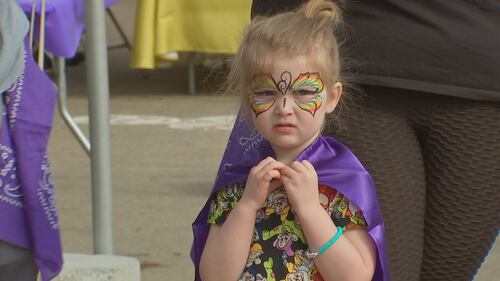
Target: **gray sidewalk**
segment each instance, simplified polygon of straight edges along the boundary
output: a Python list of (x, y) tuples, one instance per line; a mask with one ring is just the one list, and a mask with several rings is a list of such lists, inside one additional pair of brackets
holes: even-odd
[[(187, 68), (181, 67), (144, 72), (128, 68), (128, 50), (118, 49), (109, 52), (111, 99), (111, 113), (115, 115), (112, 121), (120, 124), (112, 125), (112, 147), (115, 232), (115, 244), (116, 254), (138, 258), (141, 263), (142, 281), (193, 280), (194, 272), (189, 256), (192, 237), (190, 225), (204, 202), (211, 186), (229, 134), (228, 130), (224, 129), (229, 122), (227, 118), (208, 120), (204, 128), (193, 129), (193, 118), (212, 116), (226, 116), (234, 114), (239, 101), (234, 97), (219, 97), (213, 94), (213, 88), (203, 86), (199, 80), (200, 95), (190, 97), (187, 93)], [(92, 247), (90, 176), (89, 158), (65, 126), (61, 118), (57, 114), (49, 147), (49, 153), (55, 181), (64, 252), (71, 253), (91, 253)], [(75, 116), (87, 116), (85, 70), (83, 64), (75, 67), (68, 67), (69, 108)], [(500, 281), (500, 246), (497, 242), (475, 281)], [(136, 0), (123, 0), (112, 8), (131, 40), (132, 36)], [(108, 36), (112, 45), (120, 42), (115, 30), (108, 25)], [(82, 128), (87, 131), (84, 118), (79, 118)], [(207, 75), (206, 71), (198, 68), (201, 77)]]

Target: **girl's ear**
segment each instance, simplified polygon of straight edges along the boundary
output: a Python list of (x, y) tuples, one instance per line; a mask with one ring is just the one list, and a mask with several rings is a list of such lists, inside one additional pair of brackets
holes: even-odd
[(342, 94), (342, 85), (340, 82), (336, 82), (330, 90), (328, 94), (327, 102), (326, 113), (330, 113), (333, 112), (337, 105), (339, 101)]

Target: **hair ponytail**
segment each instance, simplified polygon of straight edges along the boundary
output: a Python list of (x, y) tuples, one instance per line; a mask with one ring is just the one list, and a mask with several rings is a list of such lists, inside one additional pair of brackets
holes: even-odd
[(343, 7), (343, 4), (337, 5), (336, 3), (326, 0), (310, 0), (303, 5), (299, 11), (303, 14), (306, 18), (314, 20), (327, 20), (333, 23), (335, 26), (341, 22), (342, 22), (342, 14), (341, 7)]

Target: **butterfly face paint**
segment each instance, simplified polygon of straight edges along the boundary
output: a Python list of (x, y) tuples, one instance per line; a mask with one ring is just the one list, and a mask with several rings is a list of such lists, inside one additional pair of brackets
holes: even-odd
[(281, 94), (283, 97), (283, 106), (286, 106), (287, 97), (291, 97), (299, 108), (310, 113), (314, 117), (316, 112), (321, 106), (326, 94), (323, 92), (324, 84), (318, 73), (302, 73), (291, 83), (292, 76), (290, 72), (286, 71), (280, 75), (280, 81), (276, 82), (271, 74), (261, 74), (254, 76), (250, 84), (249, 103), (256, 116), (270, 109)]
[(305, 73), (299, 75), (291, 86), (290, 91), (289, 91), (293, 98), (296, 104), (302, 109), (309, 112), (314, 117), (316, 112), (321, 106), (326, 94), (323, 90), (324, 89), (324, 85), (323, 81), (319, 78), (319, 73)]
[(254, 76), (250, 84), (251, 93), (248, 95), (250, 105), (252, 109), (256, 115), (256, 118), (260, 114), (268, 110), (272, 107), (275, 102), (277, 98), (276, 96), (279, 91), (279, 89), (274, 80), (271, 74), (263, 74)]

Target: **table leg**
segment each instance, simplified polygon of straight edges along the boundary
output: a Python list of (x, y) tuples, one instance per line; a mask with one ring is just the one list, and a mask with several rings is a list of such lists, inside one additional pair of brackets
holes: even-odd
[(195, 64), (196, 52), (195, 54), (194, 52), (189, 54), (188, 63), (188, 90), (189, 94), (194, 95), (196, 92), (196, 77)]

